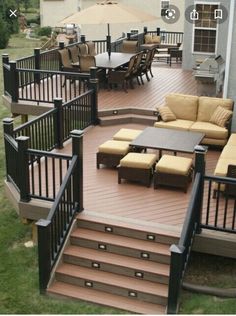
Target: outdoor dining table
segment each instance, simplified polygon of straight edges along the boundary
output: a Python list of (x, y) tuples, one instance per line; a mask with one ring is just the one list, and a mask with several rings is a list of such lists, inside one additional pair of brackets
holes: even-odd
[(111, 52), (111, 54), (110, 59), (107, 52), (103, 53), (102, 53), (95, 56), (96, 62), (96, 67), (110, 70), (118, 68), (126, 64), (131, 60), (129, 59), (135, 55), (136, 54), (129, 53)]

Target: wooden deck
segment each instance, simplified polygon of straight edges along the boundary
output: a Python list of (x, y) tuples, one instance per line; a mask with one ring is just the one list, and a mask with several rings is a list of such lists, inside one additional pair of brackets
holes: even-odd
[(109, 91), (105, 89), (100, 89), (98, 96), (98, 110), (103, 110), (119, 108), (131, 108), (154, 109), (159, 105), (163, 104), (166, 95), (170, 93), (179, 93), (197, 95), (197, 83), (191, 71), (183, 71), (180, 64), (173, 63), (171, 67), (167, 64), (162, 62), (153, 62), (152, 66), (152, 70), (154, 77), (148, 82), (144, 76), (144, 85), (138, 86), (136, 82), (134, 89), (128, 89), (128, 93), (126, 93), (120, 88)]
[[(143, 129), (147, 126), (136, 124), (123, 124), (104, 127), (98, 126), (90, 128), (84, 135), (84, 207), (86, 211), (97, 212), (101, 214), (107, 214), (124, 218), (161, 224), (167, 225), (182, 226), (185, 216), (189, 200), (191, 189), (191, 184), (187, 193), (173, 188), (160, 188), (154, 191), (153, 186), (149, 188), (137, 183), (123, 182), (119, 185), (117, 179), (117, 170), (104, 167), (96, 170), (96, 154), (98, 146), (105, 141), (109, 139), (122, 127), (131, 128)], [(207, 154), (207, 173), (212, 174), (216, 164), (220, 152), (211, 150)], [(71, 144), (68, 144), (62, 151), (62, 152), (71, 154)]]

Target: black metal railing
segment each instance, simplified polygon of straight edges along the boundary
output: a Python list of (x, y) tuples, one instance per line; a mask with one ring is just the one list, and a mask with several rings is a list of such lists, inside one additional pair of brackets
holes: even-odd
[(184, 33), (182, 32), (173, 32), (158, 30), (157, 28), (157, 31), (147, 31), (147, 34), (155, 34), (160, 35), (161, 39), (161, 44), (165, 44), (168, 45), (168, 44), (172, 45), (176, 45), (182, 43), (183, 43), (184, 35)]
[[(65, 101), (71, 100), (76, 97), (85, 92), (88, 88), (88, 83), (90, 76), (89, 74), (72, 72), (51, 71), (22, 69), (17, 70), (19, 77), (18, 81), (19, 83), (18, 89), (19, 93), (18, 100), (24, 100), (38, 102), (52, 103), (55, 98), (61, 98)], [(38, 80), (34, 78), (38, 75)]]
[(72, 157), (68, 155), (64, 155), (56, 153), (51, 153), (46, 151), (42, 151), (30, 149), (27, 150), (29, 165), (29, 197), (43, 200), (54, 201), (57, 193), (61, 185), (69, 166)]
[[(201, 215), (201, 222), (200, 226), (203, 228), (231, 233), (236, 233), (236, 178), (210, 176), (206, 175), (204, 178), (205, 184), (205, 188), (203, 198), (203, 205)], [(233, 192), (228, 192), (227, 187), (231, 186), (233, 188)]]
[(194, 182), (191, 197), (187, 211), (186, 217), (184, 222), (182, 231), (178, 245), (172, 245), (170, 249), (171, 253), (170, 271), (168, 300), (167, 313), (170, 314), (176, 314), (178, 310), (179, 299), (180, 291), (185, 270), (188, 260), (194, 236), (199, 226), (199, 213), (201, 206), (201, 187), (202, 177), (200, 173), (197, 173)]
[(39, 69), (43, 70), (58, 71), (60, 70), (60, 65), (58, 56), (58, 48), (54, 48), (56, 49), (47, 50), (49, 51), (40, 52), (39, 57)]
[(93, 121), (94, 120), (93, 115), (93, 108), (92, 104), (93, 100), (93, 92), (94, 91), (90, 90), (81, 97), (79, 98), (74, 99), (64, 104), (62, 108), (63, 114), (62, 113), (63, 119), (63, 135), (62, 137), (64, 141), (70, 137), (70, 131), (76, 129), (80, 129), (82, 130), (89, 126)]
[(16, 60), (16, 67), (19, 69), (23, 68), (24, 69), (36, 69), (35, 62), (35, 55), (30, 55), (32, 56), (23, 57), (19, 59)]
[(83, 133), (76, 131), (72, 136), (72, 144), (73, 156), (70, 164), (54, 203), (46, 219), (39, 220), (36, 224), (38, 227), (38, 250), (39, 272), (39, 284), (41, 293), (44, 293), (50, 279), (51, 272), (56, 262), (62, 248), (65, 243), (68, 234), (72, 225), (76, 213), (83, 210), (82, 172), (83, 164)]
[(50, 151), (56, 147), (57, 147), (57, 139), (55, 129), (55, 120), (57, 112), (57, 109), (55, 108), (39, 116), (31, 121), (24, 124), (14, 129), (13, 133), (13, 137), (15, 138), (22, 136), (29, 136), (29, 148), (37, 150)]

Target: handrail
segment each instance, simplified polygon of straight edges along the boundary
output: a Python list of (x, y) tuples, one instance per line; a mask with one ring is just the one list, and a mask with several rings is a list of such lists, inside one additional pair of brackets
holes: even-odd
[(168, 299), (167, 314), (176, 314), (178, 310), (180, 290), (186, 266), (188, 262), (189, 255), (194, 237), (199, 224), (198, 222), (199, 214), (201, 206), (201, 197), (202, 175), (197, 172), (194, 182), (192, 190), (191, 199), (189, 203), (185, 220), (183, 226), (180, 238), (178, 245), (172, 245), (170, 248), (171, 253), (170, 272), (168, 294)]
[(47, 287), (50, 277), (51, 272), (54, 266), (62, 248), (74, 219), (77, 209), (79, 201), (73, 200), (72, 180), (73, 174), (77, 166), (78, 161), (78, 157), (76, 154), (72, 159), (70, 166), (68, 169), (54, 203), (46, 219), (40, 219), (36, 224), (38, 228), (38, 251), (39, 273), (39, 285), (41, 293), (44, 293)]

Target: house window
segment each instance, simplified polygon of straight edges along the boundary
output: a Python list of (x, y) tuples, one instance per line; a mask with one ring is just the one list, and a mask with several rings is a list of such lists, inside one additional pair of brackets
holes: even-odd
[(161, 4), (160, 2), (161, 6), (161, 9), (160, 7), (161, 11), (161, 16), (166, 16), (166, 10), (169, 9), (170, 3), (170, 1), (162, 0), (161, 0)]
[(214, 4), (196, 4), (195, 7), (198, 17), (194, 22), (194, 36), (193, 51), (198, 53), (215, 53), (216, 51), (217, 26), (217, 22), (215, 18), (214, 17), (214, 13), (217, 8), (218, 10), (218, 5)]

